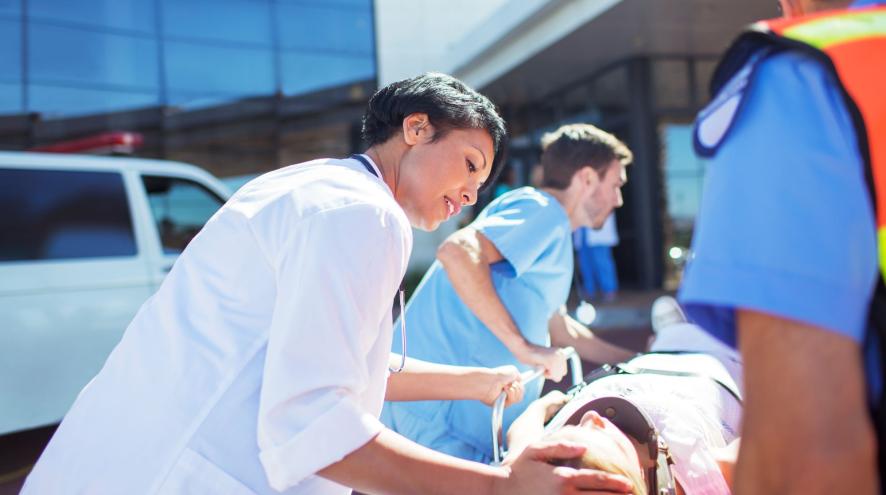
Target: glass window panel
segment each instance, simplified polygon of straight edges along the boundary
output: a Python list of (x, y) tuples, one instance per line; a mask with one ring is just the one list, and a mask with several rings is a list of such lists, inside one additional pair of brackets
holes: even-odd
[(21, 39), (21, 23), (17, 21), (0, 19), (0, 81), (15, 82), (20, 82), (22, 74)]
[(31, 80), (38, 83), (53, 82), (81, 83), (98, 86), (118, 86), (114, 89), (150, 89), (158, 87), (157, 41), (151, 39), (87, 31), (79, 29), (41, 25), (35, 22), (31, 27), (30, 38), (31, 45), (29, 53)]
[(154, 106), (159, 105), (159, 96), (154, 92), (125, 92), (96, 89), (41, 85), (29, 85), (29, 111), (38, 112), (49, 118), (101, 113)]
[(245, 95), (237, 94), (212, 94), (203, 92), (185, 91), (172, 91), (166, 94), (167, 100), (167, 105), (189, 110), (197, 109), (221, 105), (242, 99)]
[(209, 94), (223, 93), (235, 95), (253, 95), (270, 94), (274, 92), (273, 61), (271, 49), (260, 49), (225, 47), (181, 42), (165, 42), (165, 49), (167, 85), (171, 93), (180, 90)]
[(153, 216), (159, 233), (164, 254), (179, 254), (200, 230), (206, 222), (224, 203), (219, 197), (202, 186), (189, 180), (158, 176), (144, 176), (143, 181)]
[(664, 157), (668, 212), (672, 220), (692, 222), (698, 213), (704, 178), (704, 162), (694, 154), (692, 139), (693, 126), (686, 124), (669, 124), (664, 127), (663, 139), (664, 145)]
[(664, 146), (666, 170), (669, 174), (675, 172), (701, 173), (702, 162), (695, 154), (693, 146), (693, 125), (687, 124), (669, 124), (664, 127)]
[(36, 20), (43, 19), (89, 25), (131, 30), (151, 33), (155, 32), (155, 5), (153, 1), (139, 0), (96, 0), (82, 1), (60, 0), (28, 0), (29, 17)]
[(21, 0), (0, 0), (0, 15), (18, 16), (21, 12)]
[(375, 79), (375, 71), (374, 60), (369, 57), (358, 57), (338, 56), (304, 53), (283, 52), (282, 56), (283, 78), (283, 90), (285, 94), (292, 95), (369, 79)]
[(373, 39), (372, 15), (368, 5), (364, 8), (348, 8), (332, 6), (313, 6), (293, 4), (279, 4), (276, 17), (281, 47), (289, 49), (311, 49), (319, 51), (345, 52), (355, 54), (373, 54)]
[(271, 44), (270, 15), (270, 5), (264, 2), (229, 0), (163, 0), (163, 27), (165, 35), (190, 39), (204, 39), (252, 43)]
[(694, 220), (699, 210), (702, 186), (702, 177), (690, 178), (677, 178), (669, 177), (667, 191), (668, 211), (671, 218), (677, 220)]
[(21, 84), (11, 83), (0, 83), (0, 115), (7, 115), (23, 113), (24, 111), (22, 99), (22, 88)]
[(358, 7), (362, 7), (367, 9), (371, 9), (372, 0), (277, 0), (278, 3), (283, 4), (292, 4), (314, 6), (335, 6)]
[(34, 170), (20, 169), (0, 169), (0, 207), (5, 211), (15, 211), (15, 215), (0, 215), (0, 261), (38, 260), (130, 256), (137, 254), (128, 202), (120, 173)]

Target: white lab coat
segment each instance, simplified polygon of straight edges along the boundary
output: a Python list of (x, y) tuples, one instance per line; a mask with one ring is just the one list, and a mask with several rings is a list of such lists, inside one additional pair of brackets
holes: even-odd
[(366, 443), (383, 428), (377, 419), (383, 403), (392, 330), (391, 304), (406, 268), (412, 241), (410, 224), (385, 184), (352, 159), (312, 161), (268, 173), (244, 187), (213, 217), (183, 253), (156, 294), (144, 304), (98, 375), (84, 388), (26, 482), (23, 494), (118, 494), (129, 493), (222, 494), (283, 493), (298, 494), (347, 494), (350, 490), (313, 474)]

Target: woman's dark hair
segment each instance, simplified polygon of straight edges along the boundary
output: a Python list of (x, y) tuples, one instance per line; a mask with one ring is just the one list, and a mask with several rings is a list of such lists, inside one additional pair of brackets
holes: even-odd
[(425, 113), (436, 130), (432, 140), (437, 140), (445, 136), (451, 129), (485, 129), (491, 137), (494, 147), (494, 156), (489, 177), (484, 184), (483, 190), (493, 183), (501, 171), (503, 162), (503, 151), (508, 140), (504, 122), (489, 99), (475, 91), (454, 77), (439, 73), (427, 73), (389, 84), (374, 94), (370, 99), (362, 121), (362, 137), (369, 147), (383, 143), (402, 130), (403, 119), (414, 113)]

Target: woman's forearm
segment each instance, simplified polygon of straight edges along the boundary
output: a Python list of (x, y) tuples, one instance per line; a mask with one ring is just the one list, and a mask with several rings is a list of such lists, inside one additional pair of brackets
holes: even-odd
[[(474, 368), (454, 366), (428, 362), (408, 357), (403, 372), (390, 374), (385, 399), (391, 401), (447, 400), (468, 399), (476, 399), (477, 395), (470, 378), (474, 372)], [(390, 359), (392, 363), (400, 364), (400, 355), (392, 354)]]
[[(509, 404), (522, 399), (522, 386), (519, 385), (520, 375), (517, 369), (511, 366), (491, 368), (468, 367), (438, 364), (408, 357), (403, 372), (389, 374), (385, 400), (392, 401), (448, 400), (478, 400), (490, 405), (502, 391), (507, 391)], [(393, 353), (390, 358), (390, 367), (399, 366), (401, 357)]]
[(323, 469), (318, 474), (323, 477), (365, 493), (407, 494), (411, 493), (434, 494), (492, 494), (496, 480), (505, 480), (509, 474), (506, 470), (443, 455), (413, 443), (388, 430), (383, 430), (379, 435), (338, 462)]

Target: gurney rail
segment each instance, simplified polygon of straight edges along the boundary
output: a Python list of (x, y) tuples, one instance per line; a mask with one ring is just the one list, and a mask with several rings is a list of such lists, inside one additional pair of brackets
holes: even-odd
[[(494, 465), (500, 465), (506, 453), (503, 428), (503, 418), (507, 393), (503, 391), (495, 401), (492, 412), (492, 434)], [(573, 386), (577, 385), (583, 382), (583, 375), (581, 359), (573, 347), (568, 347), (561, 350), (567, 357)], [(544, 372), (544, 368), (539, 368), (525, 372), (521, 377), (522, 384), (527, 384), (543, 376)]]

